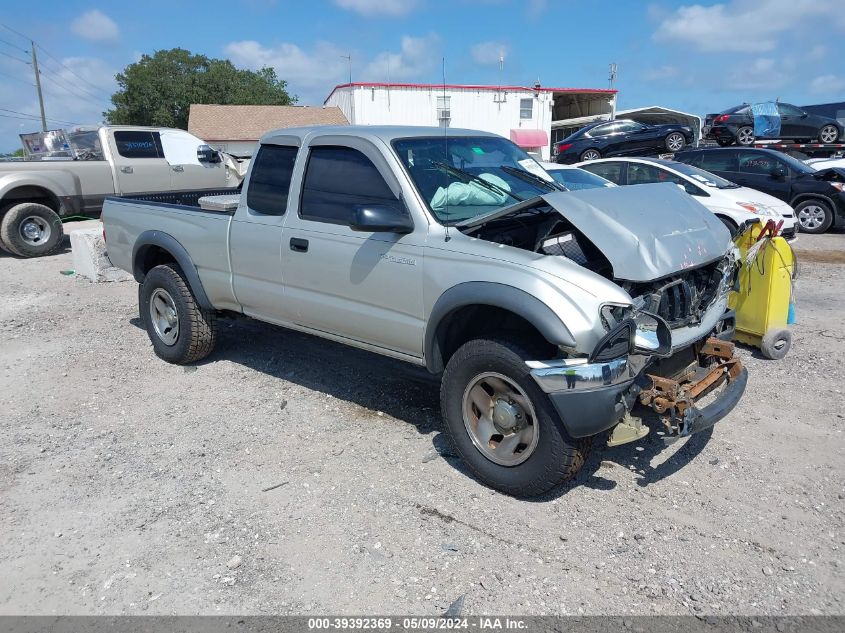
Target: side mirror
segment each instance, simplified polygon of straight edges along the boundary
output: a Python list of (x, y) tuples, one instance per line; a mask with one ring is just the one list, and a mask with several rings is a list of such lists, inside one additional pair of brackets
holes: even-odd
[(633, 319), (636, 326), (633, 343), (635, 351), (643, 354), (664, 357), (670, 356), (672, 351), (671, 336), (671, 331), (668, 325), (660, 316), (640, 310)]
[(404, 234), (412, 232), (414, 227), (411, 215), (400, 200), (393, 203), (383, 203), (359, 205), (354, 208), (352, 220), (350, 227), (353, 231), (368, 232), (382, 232)]
[(787, 175), (786, 169), (781, 166), (775, 166), (771, 171), (771, 176), (776, 179), (781, 180), (785, 179)]
[(197, 148), (197, 157), (200, 163), (217, 163), (221, 162), (221, 158), (218, 152), (205, 143)]

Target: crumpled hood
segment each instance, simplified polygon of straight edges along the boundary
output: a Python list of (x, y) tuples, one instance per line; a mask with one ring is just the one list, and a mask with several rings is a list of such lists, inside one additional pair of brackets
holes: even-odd
[(692, 197), (670, 182), (621, 187), (550, 193), (543, 196), (544, 200), (559, 212), (590, 240), (607, 258), (613, 268), (615, 278), (629, 281), (642, 282), (658, 279), (714, 261), (726, 255), (732, 245), (729, 231), (716, 216)]

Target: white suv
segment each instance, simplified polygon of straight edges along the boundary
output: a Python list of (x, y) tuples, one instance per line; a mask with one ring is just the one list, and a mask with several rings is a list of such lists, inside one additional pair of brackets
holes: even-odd
[(709, 172), (684, 163), (654, 158), (614, 158), (595, 160), (575, 165), (620, 185), (630, 185), (665, 182), (673, 182), (694, 197), (717, 216), (734, 233), (743, 222), (753, 219), (764, 222), (768, 219), (783, 220), (781, 235), (788, 239), (793, 239), (797, 231), (797, 224), (792, 207), (780, 200), (765, 193), (738, 185)]

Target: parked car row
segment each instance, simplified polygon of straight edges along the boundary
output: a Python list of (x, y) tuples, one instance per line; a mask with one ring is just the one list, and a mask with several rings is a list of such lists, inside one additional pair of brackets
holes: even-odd
[(712, 138), (721, 146), (737, 145), (750, 146), (758, 139), (785, 139), (810, 142), (816, 140), (821, 143), (832, 144), (844, 138), (845, 132), (841, 123), (835, 119), (810, 113), (792, 104), (779, 102), (775, 104), (780, 124), (779, 134), (756, 136), (752, 106), (748, 103), (729, 108), (718, 114), (706, 114), (702, 131), (703, 138)]

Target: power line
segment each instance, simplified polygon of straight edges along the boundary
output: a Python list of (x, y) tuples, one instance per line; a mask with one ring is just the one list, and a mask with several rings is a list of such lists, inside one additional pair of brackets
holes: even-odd
[(31, 39), (27, 36), (12, 28), (5, 24), (1, 23), (0, 22), (0, 26), (1, 26), (11, 32), (21, 37), (29, 42)]
[(0, 39), (0, 42), (18, 50), (26, 54), (29, 54), (29, 51), (4, 39)]
[[(4, 108), (0, 108), (0, 111), (19, 115), (36, 119), (40, 119), (40, 116), (27, 113)], [(67, 124), (72, 125), (77, 125), (77, 123), (48, 117), (48, 119), (55, 122)]]
[(4, 76), (21, 82), (31, 86), (35, 88), (35, 84), (19, 77), (0, 71), (0, 76)]
[[(96, 96), (80, 87), (76, 86), (72, 88), (68, 87), (68, 85), (64, 83), (64, 78), (58, 79), (58, 75), (53, 76), (44, 73), (43, 68), (40, 72), (41, 76), (63, 89), (70, 94), (78, 98), (86, 100), (99, 106), (103, 105), (104, 99)], [(82, 92), (77, 92), (77, 90)]]
[(3, 52), (5, 51), (0, 51), (0, 55), (3, 55), (12, 59), (28, 65), (31, 63), (27, 61), (9, 53)]
[(105, 93), (105, 91), (101, 88), (77, 74), (75, 71), (62, 62), (38, 43), (34, 44), (49, 57), (55, 61), (61, 66), (76, 77), (96, 90)]

